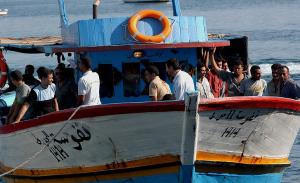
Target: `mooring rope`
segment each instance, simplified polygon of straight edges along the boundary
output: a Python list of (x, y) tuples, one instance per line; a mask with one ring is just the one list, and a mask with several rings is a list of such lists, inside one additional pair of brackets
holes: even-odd
[(14, 168), (1, 174), (0, 173), (0, 178), (2, 178), (2, 177), (12, 173), (18, 169), (19, 169), (24, 166), (30, 162), (34, 159), (48, 147), (53, 141), (62, 131), (74, 116), (82, 106), (80, 106), (76, 108), (72, 114), (67, 120), (67, 121), (53, 137), (50, 141), (46, 144), (38, 151), (32, 156), (23, 162), (18, 165)]

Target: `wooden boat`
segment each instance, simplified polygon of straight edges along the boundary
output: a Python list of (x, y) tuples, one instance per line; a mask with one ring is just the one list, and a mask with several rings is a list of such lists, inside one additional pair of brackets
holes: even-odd
[[(88, 106), (56, 112), (16, 124), (7, 125), (0, 128), (1, 168), (3, 179), (6, 183), (20, 182), (33, 183), (68, 182), (92, 182), (115, 183), (133, 182), (178, 183), (214, 183), (229, 182), (258, 183), (267, 182), (280, 183), (284, 168), (290, 165), (288, 157), (299, 128), (300, 110), (300, 102), (295, 100), (271, 97), (234, 97), (199, 101), (197, 92), (188, 94), (185, 101), (149, 102), (148, 96), (142, 93), (145, 86), (140, 74), (145, 64), (152, 62), (160, 69), (162, 78), (170, 83), (164, 70), (166, 60), (176, 58), (195, 67), (198, 59), (199, 50), (203, 48), (217, 47), (227, 56), (242, 56), (247, 63), (247, 38), (243, 36), (208, 35), (204, 17), (181, 17), (179, 2), (174, 0), (174, 16), (168, 18), (174, 20), (170, 35), (161, 43), (140, 42), (132, 38), (124, 25), (128, 24), (128, 17), (87, 20), (81, 20), (69, 25), (63, 0), (59, 0), (62, 29), (62, 45), (2, 45), (16, 52), (15, 48), (21, 49), (25, 52), (35, 51), (47, 54), (73, 52), (75, 61), (82, 57), (89, 57), (92, 61), (93, 69), (98, 70), (100, 77), (103, 81), (101, 99), (104, 105)], [(156, 34), (157, 21), (140, 20), (139, 29), (142, 34)], [(81, 74), (77, 71), (77, 78)]]

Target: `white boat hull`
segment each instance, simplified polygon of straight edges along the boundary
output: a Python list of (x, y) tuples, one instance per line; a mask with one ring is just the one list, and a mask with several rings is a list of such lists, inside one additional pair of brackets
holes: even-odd
[[(129, 170), (143, 167), (147, 169), (152, 166), (172, 164), (178, 168), (168, 170), (179, 173), (179, 166), (182, 159), (182, 130), (184, 123), (184, 104), (180, 102), (164, 103), (139, 103), (88, 107), (80, 109), (70, 121), (65, 120), (73, 113), (73, 110), (50, 114), (37, 119), (0, 128), (1, 166), (2, 171), (8, 171), (30, 158), (37, 152), (42, 151), (29, 162), (12, 173), (11, 176), (42, 177), (83, 174), (88, 173), (98, 173), (117, 170)], [(267, 166), (284, 166), (289, 165), (288, 157), (300, 124), (300, 103), (294, 100), (273, 98), (255, 98), (247, 97), (232, 99), (227, 101), (221, 99), (201, 102), (200, 107), (200, 118), (196, 133), (196, 141), (194, 156), (195, 165), (210, 164), (229, 164), (252, 166), (260, 165)], [(8, 176), (6, 180), (11, 180)], [(44, 146), (45, 150), (41, 151)]]

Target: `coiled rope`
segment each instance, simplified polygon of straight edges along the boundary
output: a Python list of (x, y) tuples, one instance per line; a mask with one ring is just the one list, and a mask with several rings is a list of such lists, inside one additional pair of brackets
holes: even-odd
[(62, 131), (74, 116), (82, 106), (80, 106), (75, 109), (75, 110), (67, 120), (67, 121), (53, 137), (48, 143), (43, 146), (40, 150), (33, 154), (33, 156), (32, 156), (18, 165), (14, 168), (1, 174), (0, 173), (0, 178), (2, 178), (2, 177), (12, 173), (18, 169), (19, 169), (24, 166), (30, 162), (34, 159), (48, 147), (54, 140)]

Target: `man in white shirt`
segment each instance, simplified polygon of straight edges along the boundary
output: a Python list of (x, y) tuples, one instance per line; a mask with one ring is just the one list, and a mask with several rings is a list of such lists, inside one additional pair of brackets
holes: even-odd
[(185, 93), (190, 93), (195, 91), (195, 88), (194, 83), (192, 78), (189, 74), (185, 72), (180, 70), (180, 66), (178, 61), (175, 59), (171, 59), (167, 61), (166, 66), (166, 70), (169, 76), (171, 76), (173, 79), (173, 90), (176, 100), (184, 100)]
[(83, 75), (79, 80), (78, 83), (78, 106), (81, 105), (96, 105), (101, 104), (100, 99), (99, 93), (100, 89), (100, 81), (99, 76), (96, 72), (92, 72), (91, 68), (91, 64), (89, 60), (85, 58), (81, 58), (79, 64), (79, 68)]
[(253, 66), (252, 66), (250, 71), (251, 73), (251, 78), (246, 79), (241, 82), (240, 93), (241, 91), (241, 96), (261, 96), (265, 93), (267, 86), (267, 84), (265, 80), (261, 79), (261, 70), (259, 66), (255, 65)]

